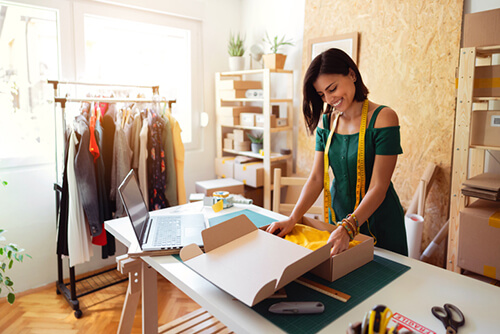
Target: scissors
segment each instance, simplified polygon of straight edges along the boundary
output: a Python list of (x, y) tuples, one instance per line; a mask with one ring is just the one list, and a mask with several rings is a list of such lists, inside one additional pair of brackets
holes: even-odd
[(456, 334), (459, 327), (463, 326), (465, 322), (464, 316), (460, 309), (453, 305), (448, 303), (444, 304), (444, 308), (436, 306), (431, 309), (433, 315), (441, 321), (446, 329), (446, 334)]

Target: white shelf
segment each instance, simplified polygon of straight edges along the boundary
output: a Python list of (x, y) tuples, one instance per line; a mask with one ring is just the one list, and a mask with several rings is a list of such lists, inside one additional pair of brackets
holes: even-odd
[[(264, 208), (271, 209), (271, 192), (272, 188), (271, 179), (271, 163), (275, 161), (287, 160), (287, 172), (292, 173), (292, 155), (282, 155), (278, 153), (271, 152), (272, 141), (279, 136), (272, 136), (273, 133), (286, 133), (286, 144), (282, 145), (287, 148), (293, 148), (293, 119), (294, 115), (293, 106), (293, 71), (286, 70), (255, 69), (257, 70), (247, 70), (241, 71), (216, 73), (216, 109), (217, 117), (222, 107), (230, 106), (255, 106), (256, 102), (262, 109), (262, 113), (264, 117), (264, 126), (221, 125), (217, 120), (217, 157), (221, 157), (229, 155), (241, 155), (258, 159), (263, 161), (264, 165), (264, 180), (263, 184), (264, 202)], [(249, 131), (255, 130), (263, 132), (264, 152), (269, 152), (262, 155), (247, 151), (242, 152), (223, 148), (224, 136), (232, 131), (232, 129), (237, 129)], [(222, 98), (221, 93), (222, 82), (226, 80), (241, 80), (260, 81), (262, 84), (263, 96), (260, 98)], [(282, 103), (286, 104), (287, 126), (270, 128), (272, 105)], [(276, 80), (281, 85), (285, 85), (287, 88), (286, 92), (277, 96), (273, 92), (272, 85)], [(281, 75), (273, 75), (277, 73)]]
[[(223, 152), (237, 155), (241, 155), (255, 158), (264, 160), (264, 156), (260, 154), (252, 152), (253, 151), (239, 151), (227, 149), (223, 149)], [(292, 155), (283, 155), (279, 153), (273, 151), (270, 155), (270, 161), (277, 161), (289, 159)]]

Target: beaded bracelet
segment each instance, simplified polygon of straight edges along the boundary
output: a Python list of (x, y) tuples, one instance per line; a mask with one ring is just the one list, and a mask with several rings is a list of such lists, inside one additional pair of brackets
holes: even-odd
[(355, 237), (358, 233), (358, 229), (355, 227), (354, 223), (353, 223), (347, 219), (343, 219), (343, 222), (346, 222), (351, 228), (353, 232), (353, 234)]
[(348, 219), (350, 217), (352, 217), (355, 223), (357, 228), (359, 228), (359, 222), (357, 218), (354, 214), (349, 214), (345, 217)]
[(353, 223), (348, 220), (348, 219), (345, 218), (341, 221), (344, 223), (348, 224), (348, 225), (351, 229), (353, 233), (353, 238), (358, 234), (358, 230), (354, 225)]
[(347, 232), (350, 239), (351, 242), (354, 238), (353, 232), (349, 226), (344, 221), (341, 225)]

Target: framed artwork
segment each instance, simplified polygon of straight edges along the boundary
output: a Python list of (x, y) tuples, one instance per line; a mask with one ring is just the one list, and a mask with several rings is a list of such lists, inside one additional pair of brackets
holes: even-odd
[(358, 41), (358, 32), (344, 34), (326, 37), (316, 38), (310, 39), (308, 42), (308, 64), (319, 54), (328, 49), (333, 48), (337, 48), (342, 50), (348, 54), (352, 58), (355, 63), (357, 63)]

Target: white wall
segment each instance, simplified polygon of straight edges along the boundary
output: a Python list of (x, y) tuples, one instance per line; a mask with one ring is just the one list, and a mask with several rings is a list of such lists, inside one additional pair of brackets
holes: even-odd
[[(298, 120), (302, 115), (300, 106), (302, 91), (302, 58), (304, 26), (305, 0), (275, 0), (271, 1), (261, 0), (242, 0), (241, 12), (241, 23), (240, 32), (247, 37), (245, 44), (248, 50), (254, 44), (260, 44), (264, 47), (265, 53), (269, 52), (268, 45), (262, 41), (267, 31), (269, 37), (280, 36), (286, 35), (286, 40), (293, 39), (294, 46), (284, 46), (280, 51), (287, 55), (285, 69), (294, 70), (294, 82), (293, 86), (294, 102), (294, 142), (292, 150), (295, 158), (297, 147)], [(279, 134), (280, 136), (276, 136), (278, 141), (278, 147), (285, 147), (286, 138), (284, 134)], [(250, 65), (250, 51), (246, 51), (248, 68)], [(273, 87), (273, 89), (279, 89), (279, 87)]]

